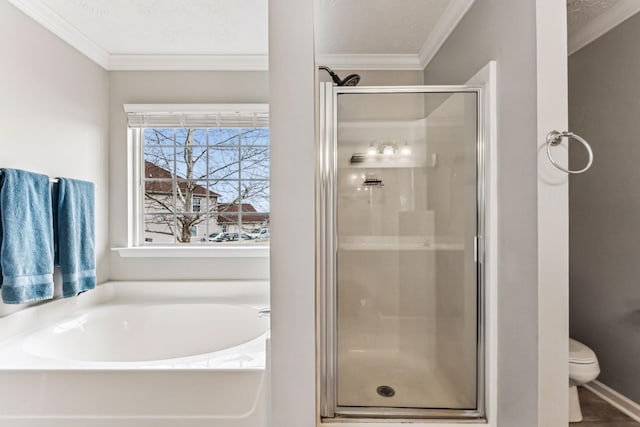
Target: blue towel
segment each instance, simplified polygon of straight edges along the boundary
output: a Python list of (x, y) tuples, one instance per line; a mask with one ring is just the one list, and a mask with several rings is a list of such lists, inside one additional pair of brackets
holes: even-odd
[(52, 204), (49, 177), (17, 169), (2, 169), (0, 176), (0, 274), (2, 298), (5, 303), (16, 304), (49, 299), (53, 297), (54, 246), (53, 239)]
[(57, 196), (54, 202), (54, 221), (56, 229), (57, 244), (56, 253), (56, 265), (60, 265), (63, 281), (63, 297), (71, 297), (94, 288), (96, 284), (95, 255), (94, 183), (66, 178), (59, 178), (58, 188), (53, 194)]

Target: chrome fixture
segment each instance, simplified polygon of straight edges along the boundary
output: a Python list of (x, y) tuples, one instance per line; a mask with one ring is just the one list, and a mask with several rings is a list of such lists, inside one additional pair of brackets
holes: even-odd
[(377, 387), (376, 391), (380, 396), (388, 398), (395, 396), (395, 390), (390, 386), (386, 385), (382, 385), (378, 387)]
[(357, 74), (349, 74), (346, 78), (342, 79), (336, 74), (328, 67), (324, 66), (317, 67), (322, 70), (327, 71), (331, 77), (334, 83), (338, 86), (356, 86), (360, 80), (360, 76)]
[(268, 307), (266, 308), (260, 309), (257, 314), (259, 318), (268, 317), (270, 317), (270, 312), (271, 314), (270, 307)]
[(383, 187), (384, 185), (382, 180), (372, 175), (367, 175), (365, 179), (362, 184), (362, 186), (369, 187)]
[[(571, 132), (566, 131), (564, 132), (560, 132), (553, 130), (546, 135), (546, 148), (547, 156), (550, 161), (557, 169), (570, 174), (579, 174), (585, 172), (591, 167), (593, 160), (593, 153), (591, 148), (587, 141), (581, 137)], [(572, 138), (581, 143), (586, 149), (588, 156), (588, 160), (586, 165), (584, 168), (577, 170), (571, 170), (560, 165), (554, 160), (551, 154), (551, 147), (559, 145), (562, 141), (562, 137), (568, 139)]]

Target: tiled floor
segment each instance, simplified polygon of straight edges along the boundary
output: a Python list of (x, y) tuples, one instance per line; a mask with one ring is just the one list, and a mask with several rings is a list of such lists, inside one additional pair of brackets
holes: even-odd
[(579, 386), (579, 394), (583, 416), (583, 421), (580, 423), (571, 423), (570, 427), (639, 427), (640, 423), (635, 421), (588, 390)]

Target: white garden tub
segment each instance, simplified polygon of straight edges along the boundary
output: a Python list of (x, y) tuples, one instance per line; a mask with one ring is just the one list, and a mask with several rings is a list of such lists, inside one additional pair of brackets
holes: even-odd
[(268, 282), (151, 283), (139, 282), (110, 282), (77, 298), (60, 300), (27, 309), (0, 319), (0, 425), (23, 426), (165, 426), (266, 427), (266, 344), (270, 320), (258, 317), (258, 309), (268, 306)]

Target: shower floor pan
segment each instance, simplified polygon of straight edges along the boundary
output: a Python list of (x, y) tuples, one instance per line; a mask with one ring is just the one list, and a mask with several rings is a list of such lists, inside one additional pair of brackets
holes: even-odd
[[(434, 364), (428, 365), (420, 355), (385, 351), (367, 351), (358, 350), (346, 352), (343, 356), (338, 358), (339, 381), (337, 387), (337, 401), (339, 407), (431, 408), (442, 409), (466, 409), (475, 407), (475, 393), (465, 393), (460, 391), (460, 387), (453, 381), (446, 371)], [(393, 389), (393, 396), (385, 397), (387, 389), (378, 390), (382, 385)]]

